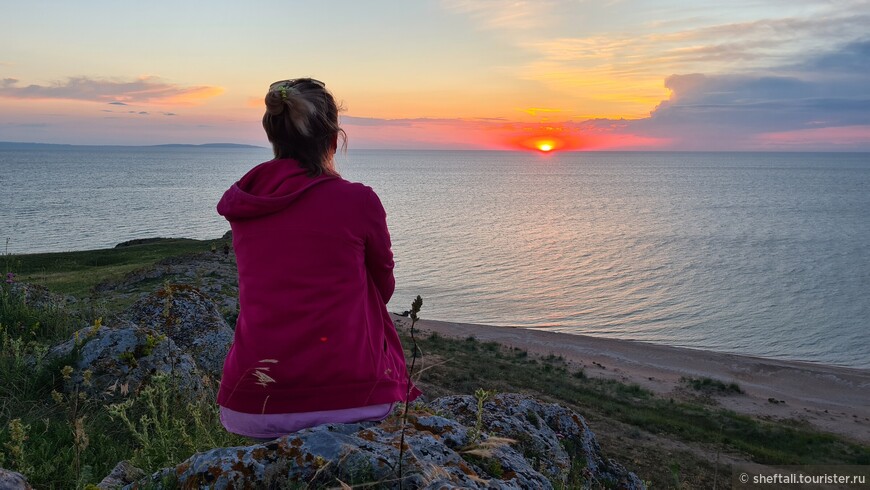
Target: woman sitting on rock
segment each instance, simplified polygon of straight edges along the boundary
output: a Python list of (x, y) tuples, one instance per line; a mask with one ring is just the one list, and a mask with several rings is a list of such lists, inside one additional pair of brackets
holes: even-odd
[[(276, 157), (253, 168), (225, 192), (216, 209), (230, 222), (238, 268), (240, 309), (233, 342), (225, 361), (218, 397), (223, 425), (231, 432), (260, 439), (273, 438), (315, 425), (384, 419), (397, 401), (404, 401), (409, 389), (402, 346), (385, 306), (394, 292), (393, 259), (385, 211), (376, 193), (368, 186), (343, 180), (335, 170), (333, 158), (344, 131), (339, 127), (337, 104), (322, 82), (307, 77), (273, 83), (265, 97), (264, 128)], [(419, 395), (418, 389), (411, 387), (411, 400)]]

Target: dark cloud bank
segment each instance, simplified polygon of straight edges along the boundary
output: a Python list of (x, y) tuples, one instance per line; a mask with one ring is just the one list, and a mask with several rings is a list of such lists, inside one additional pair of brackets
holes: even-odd
[[(629, 122), (626, 126), (627, 131), (658, 137), (674, 139), (676, 145), (685, 148), (726, 148), (732, 143), (750, 143), (759, 134), (826, 128), (870, 125), (870, 41), (861, 41), (844, 46), (840, 50), (812, 58), (798, 64), (756, 74), (710, 75), (694, 74), (670, 76), (665, 83), (672, 92), (671, 98), (661, 103), (648, 118)], [(869, 140), (864, 148), (870, 149)]]

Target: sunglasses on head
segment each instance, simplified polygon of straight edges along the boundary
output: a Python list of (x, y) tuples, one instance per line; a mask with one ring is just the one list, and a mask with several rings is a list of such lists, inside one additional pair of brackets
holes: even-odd
[(311, 78), (298, 78), (296, 79), (291, 79), (279, 81), (272, 83), (269, 88), (269, 91), (277, 90), (283, 87), (292, 87), (302, 82), (306, 82), (315, 84), (322, 88), (325, 88), (325, 83), (321, 81)]

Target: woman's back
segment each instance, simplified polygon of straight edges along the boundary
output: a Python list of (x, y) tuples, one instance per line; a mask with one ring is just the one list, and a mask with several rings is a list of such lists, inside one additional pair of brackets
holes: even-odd
[(408, 388), (402, 348), (386, 307), (394, 289), (393, 262), (385, 212), (375, 193), (367, 186), (342, 180), (334, 171), (312, 173), (311, 168), (292, 158), (279, 158), (256, 166), (225, 193), (217, 208), (231, 223), (238, 267), (240, 310), (233, 344), (226, 359), (218, 400), (220, 405), (233, 411), (251, 414), (281, 414), (349, 409), (405, 400)]

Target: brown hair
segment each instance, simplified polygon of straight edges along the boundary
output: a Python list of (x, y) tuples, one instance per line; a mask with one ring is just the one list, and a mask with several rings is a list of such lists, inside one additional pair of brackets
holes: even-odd
[(265, 97), (266, 112), (263, 117), (263, 127), (271, 144), (276, 159), (295, 159), (307, 170), (309, 176), (336, 175), (332, 156), (339, 136), (342, 140), (342, 149), (346, 149), (346, 132), (339, 126), (338, 117), (339, 108), (332, 95), (321, 82), (308, 78), (273, 83)]

